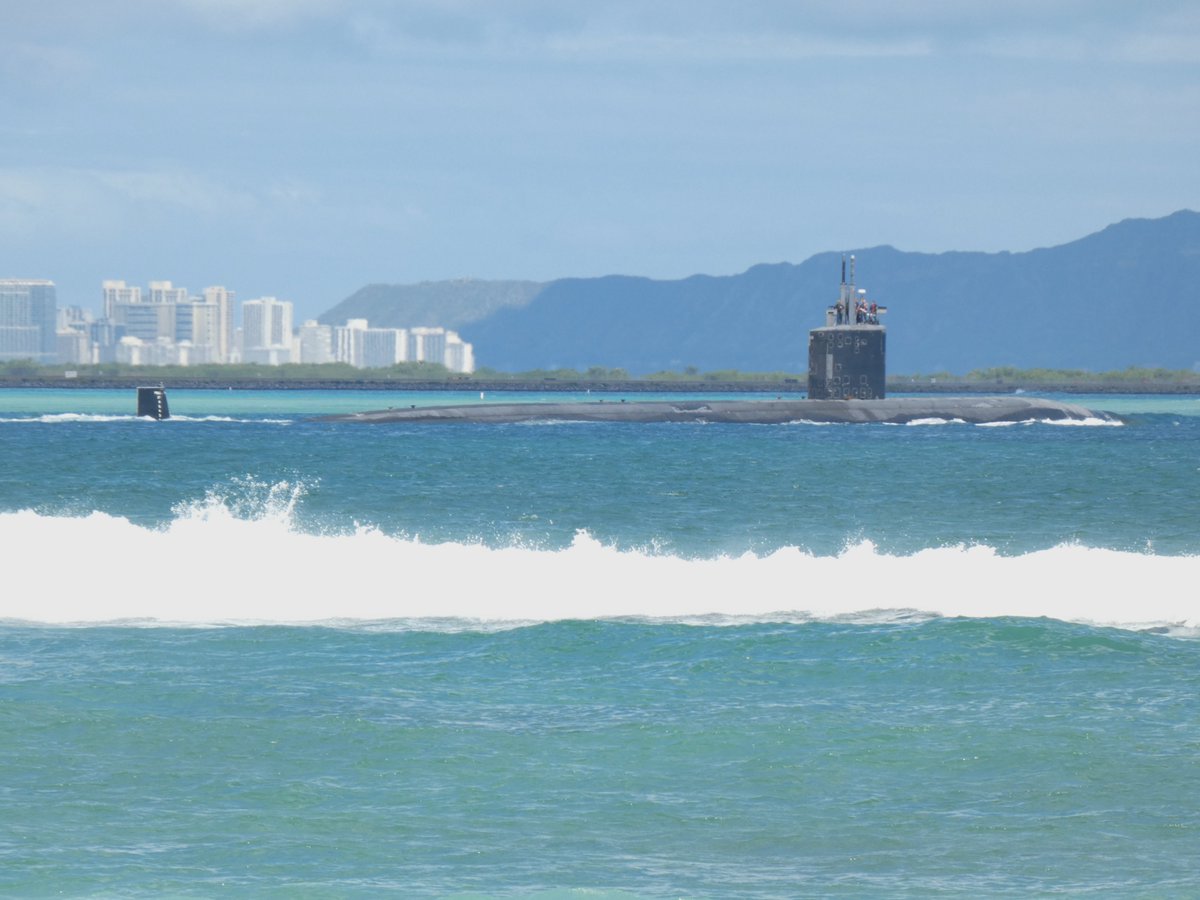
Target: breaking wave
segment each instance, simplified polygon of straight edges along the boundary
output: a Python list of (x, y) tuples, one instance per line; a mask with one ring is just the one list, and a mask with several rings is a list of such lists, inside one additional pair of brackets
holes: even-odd
[(927, 617), (1047, 617), (1068, 621), (1200, 635), (1200, 606), (1189, 588), (1200, 580), (1200, 556), (1164, 556), (1069, 545), (1008, 557), (987, 546), (937, 547), (902, 556), (882, 553), (869, 540), (852, 544), (836, 555), (819, 556), (791, 547), (771, 553), (696, 559), (606, 546), (584, 531), (566, 548), (491, 547), (473, 543), (429, 543), (363, 526), (342, 534), (308, 534), (296, 528), (295, 511), (306, 490), (304, 484), (247, 482), (239, 492), (213, 490), (203, 499), (178, 507), (167, 525), (152, 528), (102, 512), (72, 517), (27, 510), (0, 514), (0, 543), (7, 551), (0, 619), (46, 623), (138, 622), (200, 625), (230, 623), (408, 623), (403, 627), (489, 627), (566, 619), (635, 618), (704, 623), (841, 621), (869, 623)]

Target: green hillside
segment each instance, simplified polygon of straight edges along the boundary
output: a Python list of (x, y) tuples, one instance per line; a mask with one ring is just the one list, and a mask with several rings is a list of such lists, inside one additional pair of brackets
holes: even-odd
[(528, 281), (487, 281), (475, 279), (457, 279), (443, 282), (424, 282), (412, 285), (394, 285), (374, 284), (365, 286), (322, 315), (318, 320), (326, 324), (342, 324), (349, 318), (366, 318), (372, 326), (400, 328), (427, 326), (441, 326), (454, 330), (489, 317), (502, 309), (524, 307), (543, 290), (544, 284)]

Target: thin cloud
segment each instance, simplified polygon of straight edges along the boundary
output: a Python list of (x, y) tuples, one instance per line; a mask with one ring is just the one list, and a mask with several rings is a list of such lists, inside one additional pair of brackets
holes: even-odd
[(10, 45), (68, 46), (73, 36), (93, 39), (101, 31), (119, 32), (133, 26), (146, 33), (186, 33), (198, 24), (215, 35), (245, 35), (301, 28), (315, 41), (349, 41), (383, 54), (481, 52), (495, 58), (524, 52), (553, 57), (570, 54), (585, 60), (652, 60), (657, 53), (680, 59), (740, 60), (756, 54), (766, 59), (901, 57), (955, 49), (1019, 58), (1087, 54), (1141, 61), (1194, 61), (1200, 14), (1188, 0), (1148, 0), (1135, 4), (1113, 0), (1010, 0), (1002, 4), (965, 3), (960, 0), (809, 0), (803, 3), (762, 0), (731, 4), (723, 0), (613, 0), (603, 3), (562, 0), (329, 0), (120, 0), (100, 5), (88, 0), (39, 0), (4, 13)]
[(593, 61), (627, 61), (712, 63), (784, 61), (917, 57), (930, 55), (935, 49), (932, 41), (920, 38), (879, 40), (801, 35), (770, 35), (746, 33), (683, 37), (662, 35), (648, 36), (592, 35), (584, 37), (555, 39), (548, 42), (547, 48), (554, 57)]
[(818, 35), (743, 33), (710, 33), (686, 35), (667, 33), (636, 33), (592, 30), (583, 32), (540, 34), (501, 32), (447, 38), (444, 32), (437, 37), (396, 30), (377, 17), (355, 17), (350, 26), (354, 40), (378, 54), (408, 58), (461, 58), (518, 61), (538, 60), (555, 62), (719, 64), (749, 62), (918, 57), (934, 53), (935, 43), (925, 38), (875, 39)]
[[(542, 0), (498, 5), (467, 0), (450, 3), (406, 2), (386, 5), (358, 0), (338, 10), (346, 35), (376, 54), (423, 57), (473, 54), (490, 59), (522, 58), (598, 62), (712, 62), (900, 58), (948, 53), (975, 53), (1000, 58), (1039, 59), (1117, 59), (1149, 62), (1193, 61), (1200, 30), (1196, 14), (1179, 0), (1117, 5), (1084, 0), (1018, 0), (1001, 5), (963, 3), (958, 0), (913, 0), (903, 3), (868, 0), (816, 0), (802, 4), (764, 2), (739, 4), (701, 0), (683, 2), (580, 4), (547, 3)], [(227, 0), (187, 0), (191, 2), (223, 2)]]
[(1182, 32), (1172, 32), (1152, 33), (1136, 35), (1120, 42), (1112, 49), (1111, 56), (1116, 59), (1146, 64), (1181, 64), (1196, 65), (1200, 60), (1200, 28), (1190, 33)]
[(174, 0), (182, 9), (199, 18), (218, 30), (241, 30), (266, 28), (318, 19), (326, 19), (343, 15), (353, 4), (345, 0)]
[(196, 217), (225, 217), (251, 214), (261, 208), (263, 200), (259, 197), (193, 173), (174, 171), (122, 171), (75, 168), (49, 168), (27, 167), (0, 169), (0, 232), (15, 236), (34, 231), (71, 234), (89, 234), (102, 222), (108, 228), (120, 223), (136, 228), (138, 223), (181, 215)]
[(19, 82), (37, 89), (57, 88), (66, 83), (79, 81), (94, 70), (94, 65), (86, 54), (73, 46), (50, 43), (14, 41), (6, 45), (0, 55), (0, 78), (5, 82)]
[(245, 214), (254, 210), (259, 204), (258, 198), (247, 192), (235, 189), (189, 172), (167, 171), (137, 171), (127, 172), (105, 171), (81, 173), (86, 179), (99, 186), (103, 191), (117, 195), (125, 202), (148, 207), (171, 207), (191, 214), (210, 215), (230, 215)]

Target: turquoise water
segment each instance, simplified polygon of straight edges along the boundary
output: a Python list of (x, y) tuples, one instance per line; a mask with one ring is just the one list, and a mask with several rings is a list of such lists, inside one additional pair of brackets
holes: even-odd
[(1199, 894), (1200, 602), (1200, 399), (1098, 396), (1081, 402), (1125, 417), (1123, 426), (738, 426), (601, 424), (381, 426), (311, 422), (314, 415), (415, 403), (478, 402), (478, 395), (172, 391), (172, 421), (134, 420), (128, 391), (0, 391), (0, 530), (5, 586), (0, 603), (0, 895), (98, 896), (733, 897)]

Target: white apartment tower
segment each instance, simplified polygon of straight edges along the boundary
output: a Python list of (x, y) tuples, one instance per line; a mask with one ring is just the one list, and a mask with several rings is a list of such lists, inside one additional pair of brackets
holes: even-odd
[(447, 333), (447, 337), (444, 358), (444, 364), (449, 371), (465, 374), (473, 373), (475, 369), (475, 363), (473, 353), (473, 345), (462, 340), (457, 333), (452, 331)]
[(336, 361), (347, 363), (357, 368), (386, 368), (402, 362), (427, 362), (443, 365), (452, 372), (471, 373), (475, 367), (472, 345), (463, 341), (457, 333), (440, 327), (394, 328), (370, 328), (367, 319), (349, 319), (344, 326), (333, 327), (333, 356)]
[(423, 327), (418, 327), (410, 329), (408, 343), (408, 359), (412, 361), (442, 363), (444, 355), (446, 340), (446, 333), (443, 328)]
[(407, 360), (408, 344), (408, 336), (406, 329), (376, 328), (363, 331), (361, 368), (387, 368)]
[(335, 326), (333, 333), (333, 347), (335, 361), (347, 363), (357, 368), (363, 368), (363, 350), (364, 336), (368, 328), (368, 319), (348, 319), (344, 326)]
[(276, 365), (291, 362), (293, 303), (286, 301), (281, 301), (273, 297), (255, 299), (242, 303), (243, 333), (242, 358), (244, 362)]
[(333, 343), (333, 327), (321, 324), (315, 320), (306, 320), (298, 330), (293, 359), (301, 363), (321, 364), (335, 362)]
[(191, 348), (186, 360), (181, 356), (178, 364), (185, 365), (192, 363), (213, 363), (222, 361), (218, 355), (218, 339), (220, 330), (219, 317), (219, 308), (216, 304), (206, 303), (197, 298), (191, 298), (190, 302), (174, 304), (175, 318), (174, 343), (181, 348), (185, 346)]
[(202, 296), (203, 303), (216, 306), (216, 323), (214, 339), (214, 361), (224, 363), (231, 362), (234, 348), (234, 303), (235, 293), (222, 286), (212, 286), (204, 289)]

